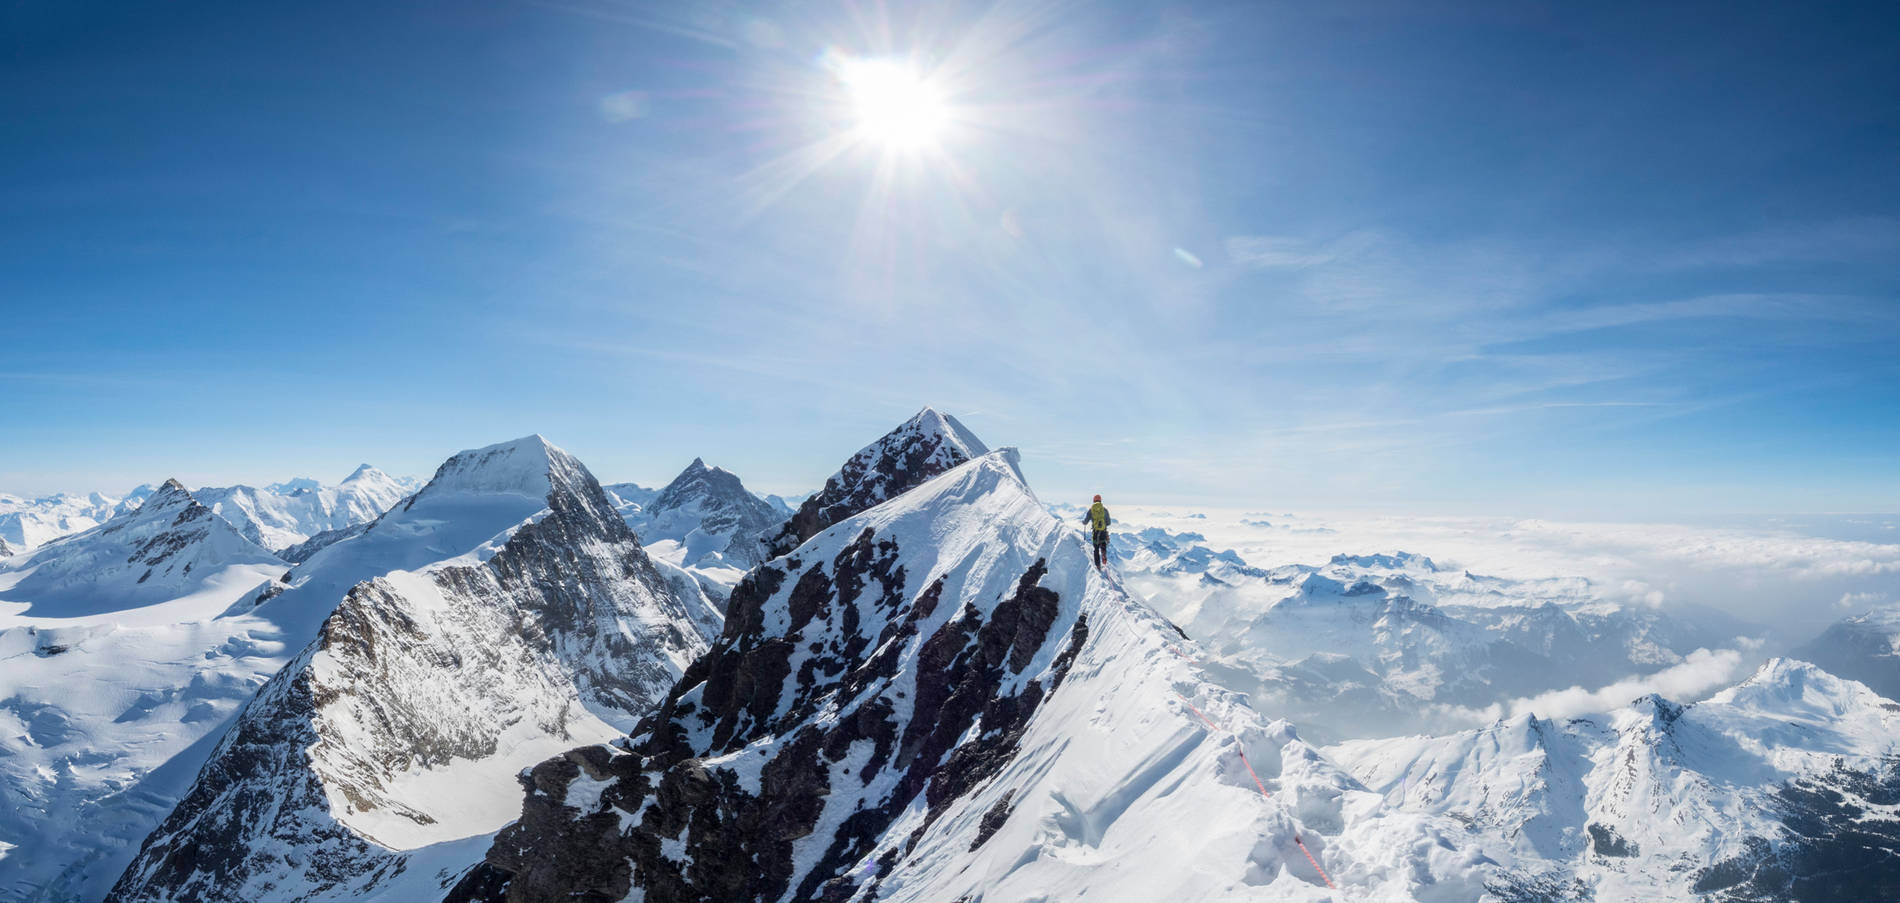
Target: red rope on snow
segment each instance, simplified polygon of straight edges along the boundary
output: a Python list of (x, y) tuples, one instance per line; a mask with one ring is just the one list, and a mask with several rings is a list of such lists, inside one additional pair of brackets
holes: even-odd
[(1177, 698), (1180, 698), (1187, 706), (1196, 715), (1212, 730), (1219, 732), (1226, 732), (1214, 723), (1191, 702), (1183, 695), (1177, 693)]
[(1259, 778), (1252, 768), (1250, 763), (1244, 753), (1245, 752), (1238, 749), (1236, 751), (1250, 776), (1254, 781), (1262, 794), (1263, 798), (1270, 799), (1270, 795)]
[(1338, 890), (1318, 862), (1307, 848), (1300, 836), (1296, 833), (1295, 842), (1309, 861), (1322, 878), (1328, 888)]

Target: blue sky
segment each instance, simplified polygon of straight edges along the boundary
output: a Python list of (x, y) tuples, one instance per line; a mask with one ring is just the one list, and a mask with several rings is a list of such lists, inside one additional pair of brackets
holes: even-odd
[[(0, 190), (9, 214), (0, 220), (0, 492), (117, 489), (175, 474), (193, 484), (341, 478), (360, 460), (423, 476), (452, 451), (540, 431), (608, 478), (658, 482), (700, 454), (768, 491), (811, 489), (850, 452), (926, 403), (957, 414), (992, 445), (1015, 444), (1046, 501), (1101, 493), (1140, 502), (1649, 518), (1728, 513), (1900, 510), (1900, 54), (1892, 5), (1417, 3), (616, 4), (580, 0), (557, 4), (23, 4), (0, 11)], [(920, 153), (856, 143), (827, 52), (911, 61), (939, 86), (953, 121)]]

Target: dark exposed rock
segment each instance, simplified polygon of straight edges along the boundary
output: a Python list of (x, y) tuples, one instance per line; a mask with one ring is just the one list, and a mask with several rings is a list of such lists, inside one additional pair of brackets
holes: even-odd
[(1014, 810), (1013, 801), (1015, 791), (1011, 790), (1005, 793), (985, 814), (980, 823), (977, 835), (968, 849), (973, 852), (986, 842), (1005, 824)]
[(1828, 773), (1795, 779), (1776, 792), (1775, 809), (1787, 833), (1779, 838), (1746, 837), (1744, 853), (1699, 870), (1692, 890), (1726, 903), (1752, 903), (1756, 901), (1791, 901), (1795, 903), (1834, 903), (1900, 899), (1900, 820), (1891, 815), (1891, 806), (1900, 805), (1900, 757), (1888, 757), (1873, 771), (1856, 770), (1839, 763)]
[(1577, 878), (1553, 874), (1528, 874), (1500, 872), (1486, 882), (1486, 889), (1501, 903), (1587, 903), (1595, 898), (1589, 885)]
[(1591, 839), (1592, 851), (1599, 856), (1612, 857), (1632, 857), (1639, 854), (1639, 847), (1625, 838), (1606, 825), (1592, 823), (1587, 826), (1587, 831)]
[[(621, 749), (598, 748), (611, 757), (599, 770), (616, 774), (598, 810), (580, 814), (565, 805), (581, 772), (557, 759), (536, 767), (521, 820), (499, 835), (486, 865), (507, 874), (505, 895), (479, 898), (530, 901), (623, 896), (637, 888), (648, 901), (849, 900), (893, 866), (899, 851), (866, 859), (899, 816), (921, 798), (933, 821), (956, 799), (971, 793), (1010, 761), (1029, 719), (1066, 672), (1089, 634), (1080, 613), (1049, 656), (1063, 600), (1041, 584), (1048, 564), (1038, 559), (1002, 598), (967, 602), (944, 619), (942, 578), (911, 588), (898, 543), (867, 528), (824, 561), (785, 558), (752, 571), (734, 590), (723, 635), (676, 685), (661, 708)], [(762, 750), (755, 784), (710, 759)], [(801, 866), (793, 857), (794, 845), (807, 849), (821, 823), (817, 861)], [(492, 871), (482, 872), (481, 887), (499, 887)], [(627, 882), (603, 860), (628, 866)]]
[(887, 435), (856, 453), (828, 480), (821, 491), (806, 500), (767, 543), (770, 558), (785, 555), (825, 529), (900, 494), (988, 450), (954, 418), (926, 408)]

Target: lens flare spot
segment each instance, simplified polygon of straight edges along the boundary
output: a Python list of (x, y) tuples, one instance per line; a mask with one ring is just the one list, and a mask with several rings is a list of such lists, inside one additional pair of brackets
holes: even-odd
[(913, 62), (904, 59), (855, 57), (833, 51), (825, 60), (844, 92), (853, 134), (863, 142), (898, 151), (916, 151), (936, 147), (953, 118), (940, 87), (932, 82)]

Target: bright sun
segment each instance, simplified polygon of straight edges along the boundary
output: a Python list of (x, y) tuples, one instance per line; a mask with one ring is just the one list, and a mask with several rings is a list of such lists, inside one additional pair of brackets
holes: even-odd
[(915, 151), (935, 148), (950, 122), (950, 113), (940, 91), (909, 63), (894, 59), (845, 58), (834, 61), (833, 69), (847, 95), (854, 125), (853, 132), (860, 140), (894, 151)]

